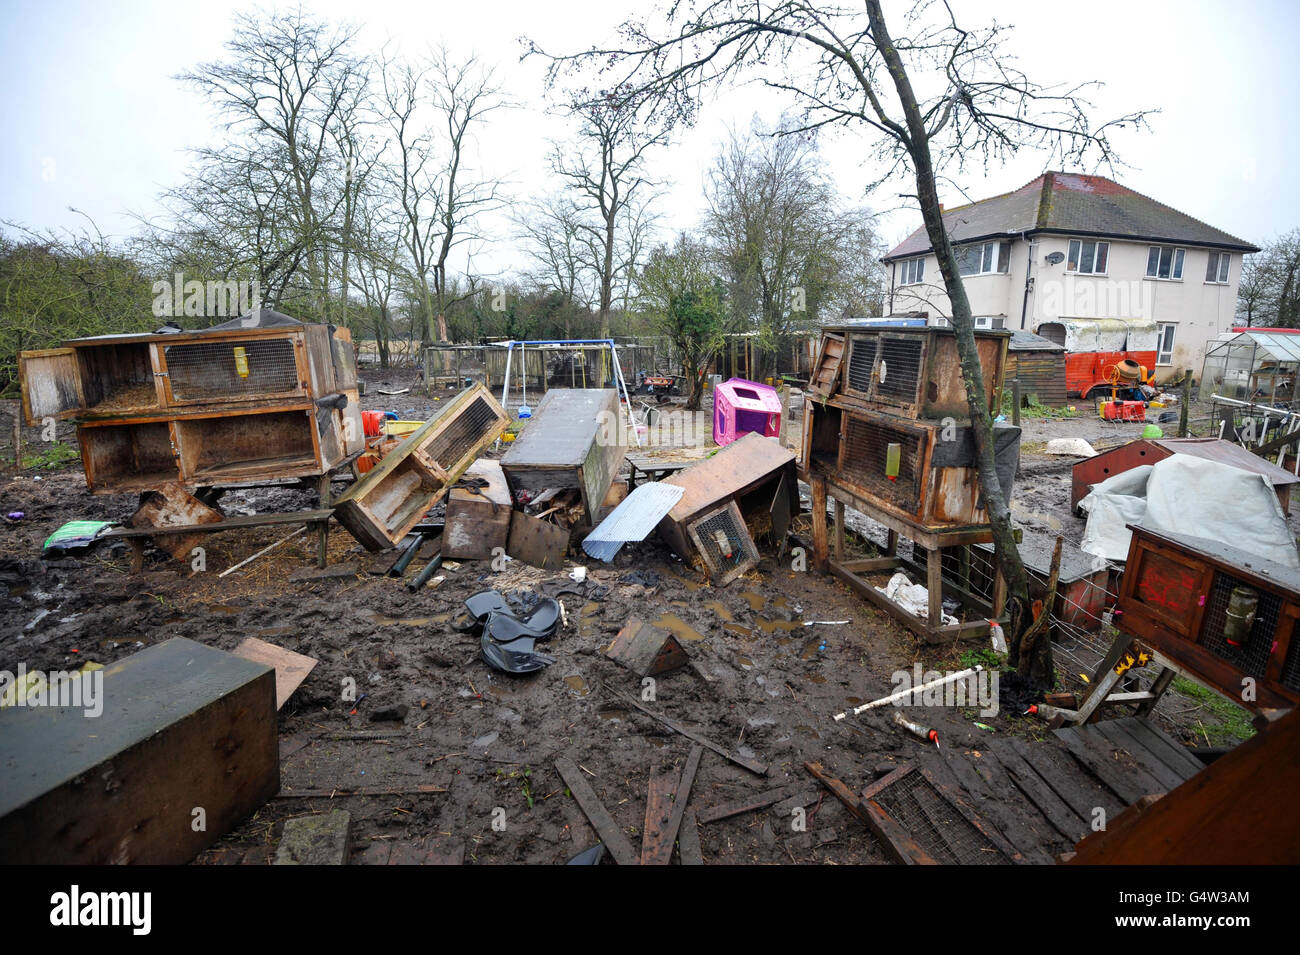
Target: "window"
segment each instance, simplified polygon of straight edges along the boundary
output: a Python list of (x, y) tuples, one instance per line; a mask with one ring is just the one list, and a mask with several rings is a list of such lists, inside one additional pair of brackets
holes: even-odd
[(1163, 280), (1181, 280), (1185, 253), (1185, 249), (1163, 246), (1151, 246), (1149, 250), (1147, 269), (1146, 273), (1147, 277)]
[(899, 285), (919, 284), (923, 281), (925, 257), (905, 259), (899, 263)]
[(1158, 327), (1158, 334), (1157, 365), (1172, 365), (1172, 354), (1176, 324), (1161, 323)]
[(1088, 240), (1070, 240), (1067, 261), (1067, 271), (1083, 274), (1105, 274), (1107, 269), (1108, 251), (1108, 242), (1100, 242)]
[(1008, 273), (1011, 242), (987, 242), (960, 246), (954, 250), (960, 272), (962, 276), (997, 273)]
[(1205, 282), (1210, 283), (1227, 283), (1231, 254), (1225, 252), (1221, 253), (1211, 252), (1208, 257), (1208, 261)]

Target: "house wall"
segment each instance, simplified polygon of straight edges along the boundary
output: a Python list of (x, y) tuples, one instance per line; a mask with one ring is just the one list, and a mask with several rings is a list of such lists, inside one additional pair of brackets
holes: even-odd
[[(1159, 280), (1145, 277), (1150, 242), (1110, 240), (1106, 275), (1082, 275), (1066, 272), (1067, 258), (1052, 266), (1044, 260), (1055, 251), (1067, 256), (1069, 236), (1043, 235), (1013, 240), (1008, 273), (965, 277), (965, 286), (974, 316), (1003, 317), (1007, 328), (1021, 328), (1037, 332), (1039, 324), (1065, 318), (1105, 318), (1136, 319), (1176, 325), (1172, 362), (1155, 367), (1159, 379), (1175, 377), (1185, 368), (1200, 369), (1206, 345), (1236, 324), (1235, 314), (1242, 255), (1233, 251), (1226, 284), (1205, 282), (1210, 249), (1186, 247), (1182, 280)], [(912, 311), (928, 311), (931, 321), (951, 316), (951, 304), (943, 288), (935, 255), (926, 255), (923, 286), (897, 286), (898, 263), (889, 263), (894, 286), (891, 312), (897, 314)], [(1027, 261), (1031, 252), (1033, 286), (1026, 300), (1024, 293)]]

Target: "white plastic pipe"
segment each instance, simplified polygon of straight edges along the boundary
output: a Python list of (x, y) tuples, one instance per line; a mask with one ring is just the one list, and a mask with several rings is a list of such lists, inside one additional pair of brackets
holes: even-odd
[(902, 689), (889, 696), (864, 704), (850, 711), (842, 712), (834, 716), (835, 721), (841, 721), (849, 715), (857, 715), (864, 711), (894, 702), (931, 688), (944, 685), (970, 676), (983, 670), (982, 666), (978, 665), (972, 668), (948, 675), (924, 685)]

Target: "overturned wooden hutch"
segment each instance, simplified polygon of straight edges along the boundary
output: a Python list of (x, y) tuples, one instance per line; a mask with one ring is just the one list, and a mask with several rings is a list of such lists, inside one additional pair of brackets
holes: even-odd
[[(924, 639), (937, 641), (988, 630), (987, 617), (1000, 615), (1006, 592), (999, 577), (991, 607), (951, 580), (946, 585), (980, 619), (942, 626), (943, 566), (936, 552), (943, 548), (992, 541), (975, 467), (975, 444), (954, 333), (950, 328), (875, 326), (824, 328), (807, 394), (799, 467), (800, 475), (813, 489), (814, 561), (847, 582), (858, 593), (887, 610)], [(914, 614), (885, 597), (863, 574), (881, 574), (901, 569), (924, 576), (930, 594), (927, 619)], [(888, 540), (884, 556), (862, 560), (844, 558), (844, 508), (854, 509), (887, 528)], [(987, 405), (993, 413), (1000, 403), (1009, 332), (976, 332)], [(1019, 428), (997, 427), (994, 434), (997, 465), (1003, 487), (1009, 492), (1019, 457)], [(898, 554), (900, 536), (935, 558), (909, 562)], [(835, 503), (834, 549), (828, 539), (826, 509), (828, 498)]]

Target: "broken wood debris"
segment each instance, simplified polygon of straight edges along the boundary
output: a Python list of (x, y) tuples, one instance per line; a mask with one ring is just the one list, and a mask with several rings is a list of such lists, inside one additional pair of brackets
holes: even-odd
[(666, 726), (675, 732), (697, 743), (731, 762), (760, 776), (767, 776), (768, 766), (764, 763), (734, 754), (723, 747), (666, 717), (654, 712), (636, 700), (605, 687), (606, 692)]
[(569, 791), (618, 865), (637, 865), (641, 860), (625, 834), (617, 825), (588, 783), (575, 763), (567, 758), (561, 757), (553, 764)]

